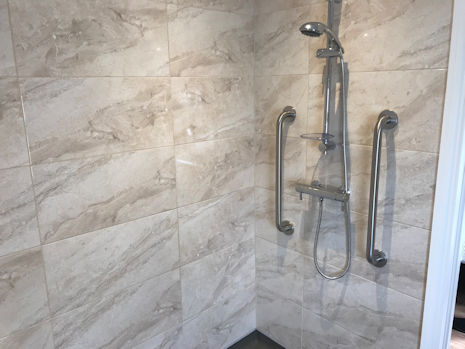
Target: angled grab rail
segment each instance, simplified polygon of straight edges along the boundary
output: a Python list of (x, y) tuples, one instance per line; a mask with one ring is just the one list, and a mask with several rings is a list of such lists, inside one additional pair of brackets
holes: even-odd
[(296, 112), (294, 108), (290, 106), (286, 106), (283, 111), (278, 118), (276, 128), (277, 126), (276, 133), (276, 199), (275, 197), (276, 205), (276, 226), (278, 230), (284, 233), (289, 235), (294, 232), (294, 224), (287, 220), (282, 221), (282, 185), (283, 163), (282, 155), (283, 149), (282, 139), (283, 133), (283, 125), (285, 120), (293, 121), (296, 116)]
[(378, 117), (378, 121), (374, 129), (372, 161), (371, 174), (370, 189), (369, 210), (368, 217), (367, 238), (366, 257), (369, 263), (377, 267), (382, 267), (387, 264), (387, 259), (386, 255), (383, 251), (375, 249), (376, 224), (377, 206), (379, 179), (380, 162), (382, 139), (382, 134), (383, 130), (393, 130), (398, 124), (398, 117), (396, 113), (385, 109)]

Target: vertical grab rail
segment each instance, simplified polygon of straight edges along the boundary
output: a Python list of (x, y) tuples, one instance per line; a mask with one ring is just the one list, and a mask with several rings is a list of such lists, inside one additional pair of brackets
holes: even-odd
[(377, 124), (374, 129), (373, 146), (370, 189), (369, 210), (368, 217), (367, 238), (366, 257), (369, 263), (377, 267), (383, 267), (387, 262), (387, 257), (383, 251), (375, 249), (376, 223), (379, 178), (380, 162), (382, 139), (382, 134), (383, 130), (390, 130), (395, 128), (398, 123), (398, 117), (396, 113), (392, 111), (386, 110), (379, 115)]
[(290, 106), (286, 106), (283, 111), (278, 118), (276, 128), (277, 126), (276, 135), (276, 199), (275, 197), (276, 205), (276, 226), (278, 230), (288, 235), (292, 234), (294, 231), (294, 224), (287, 220), (282, 221), (282, 185), (283, 163), (282, 154), (283, 150), (282, 139), (283, 128), (283, 124), (286, 119), (293, 121), (296, 116), (296, 112), (294, 108)]

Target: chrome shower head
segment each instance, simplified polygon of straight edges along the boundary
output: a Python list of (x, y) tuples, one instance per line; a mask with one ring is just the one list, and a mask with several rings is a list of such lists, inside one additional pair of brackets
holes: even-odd
[(300, 27), (300, 32), (304, 35), (312, 37), (318, 37), (325, 33), (335, 42), (343, 54), (344, 50), (341, 43), (335, 33), (325, 25), (323, 23), (319, 22), (307, 22)]

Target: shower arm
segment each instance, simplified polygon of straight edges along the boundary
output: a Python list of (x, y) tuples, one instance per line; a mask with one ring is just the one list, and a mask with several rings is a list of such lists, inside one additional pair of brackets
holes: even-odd
[(292, 234), (294, 231), (294, 224), (287, 220), (282, 221), (282, 186), (283, 164), (283, 157), (282, 159), (283, 147), (282, 141), (283, 135), (283, 127), (284, 121), (288, 119), (292, 122), (296, 116), (296, 112), (294, 108), (290, 106), (286, 106), (283, 111), (278, 118), (276, 128), (277, 126), (276, 133), (276, 196), (275, 200), (276, 208), (276, 226), (278, 230), (288, 235)]
[(387, 264), (387, 259), (386, 255), (383, 251), (375, 249), (376, 225), (377, 205), (379, 181), (380, 159), (381, 154), (382, 136), (383, 130), (392, 130), (398, 125), (398, 117), (396, 113), (388, 110), (385, 110), (379, 115), (377, 123), (374, 129), (373, 146), (370, 191), (369, 208), (368, 219), (367, 236), (366, 257), (369, 263), (377, 267), (382, 267)]

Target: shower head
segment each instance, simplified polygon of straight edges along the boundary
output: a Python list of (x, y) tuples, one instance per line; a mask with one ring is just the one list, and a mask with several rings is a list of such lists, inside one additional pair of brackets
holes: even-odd
[(341, 43), (335, 33), (325, 25), (323, 23), (319, 22), (307, 22), (300, 27), (300, 32), (304, 35), (312, 37), (318, 37), (325, 33), (335, 42), (343, 54), (344, 50)]

